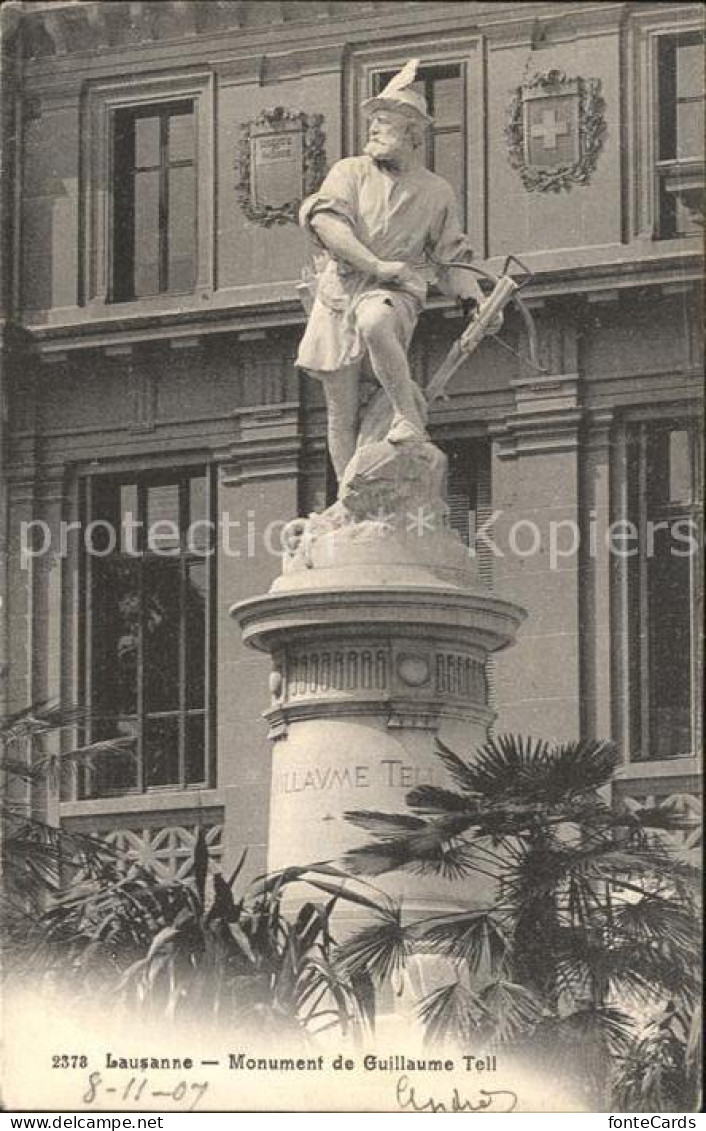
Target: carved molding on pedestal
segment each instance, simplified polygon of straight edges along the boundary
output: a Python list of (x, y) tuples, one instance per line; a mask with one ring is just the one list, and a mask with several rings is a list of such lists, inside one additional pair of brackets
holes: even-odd
[(487, 700), (487, 686), (483, 659), (465, 649), (430, 648), (425, 652), (412, 652), (408, 645), (397, 646), (384, 639), (360, 646), (348, 641), (325, 641), (318, 645), (289, 649), (278, 657), (271, 681), (272, 701), (278, 705), (333, 701), (351, 697), (377, 701), (394, 696), (432, 697), (436, 701), (464, 701), (484, 704)]
[[(325, 592), (274, 594), (238, 605), (237, 613), (247, 641), (271, 652), (274, 670), (270, 678), (271, 707), (265, 714), (271, 740), (285, 739), (293, 723), (367, 716), (383, 720), (388, 728), (436, 731), (448, 720), (487, 728), (495, 715), (488, 705), (488, 685), (485, 668), (488, 653), (507, 644), (521, 618), (521, 610), (487, 595), (458, 592), (415, 592), (413, 611), (408, 604), (409, 594), (369, 590), (359, 593), (336, 592), (335, 601)], [(347, 620), (346, 611), (356, 615), (354, 621)]]

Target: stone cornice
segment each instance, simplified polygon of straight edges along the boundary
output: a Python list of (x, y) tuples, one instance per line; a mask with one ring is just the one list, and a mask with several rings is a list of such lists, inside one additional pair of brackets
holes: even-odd
[(428, 26), (459, 19), (459, 9), (465, 9), (470, 22), (486, 4), (421, 3), (408, 0), (388, 0), (382, 3), (363, 0), (357, 4), (268, 0), (207, 0), (201, 3), (190, 0), (123, 0), (110, 6), (97, 0), (68, 0), (56, 3), (39, 3), (20, 11), (30, 64), (58, 68), (65, 65), (70, 55), (87, 58), (99, 52), (114, 57), (129, 51), (131, 55), (169, 51), (183, 44), (197, 44), (197, 49), (208, 53), (227, 44), (265, 45), (274, 49), (281, 40), (311, 42), (313, 28), (317, 41), (326, 36), (344, 41), (350, 31), (357, 40), (388, 29), (423, 32)]
[[(451, 31), (478, 31), (489, 39), (491, 48), (507, 43), (527, 41), (539, 47), (584, 35), (612, 32), (633, 8), (650, 8), (656, 15), (678, 6), (663, 4), (594, 3), (500, 2), (433, 3), (396, 0), (381, 3), (364, 0), (357, 4), (332, 2), (271, 2), (267, 0), (206, 0), (200, 4), (192, 0), (124, 0), (110, 5), (97, 0), (67, 0), (63, 2), (38, 3), (16, 8), (25, 34), (29, 81), (41, 71), (65, 69), (80, 57), (91, 70), (101, 65), (101, 55), (114, 63), (116, 57), (129, 55), (132, 63), (143, 56), (180, 52), (187, 46), (212, 58), (225, 45), (275, 51), (286, 37), (287, 43), (328, 42), (368, 43), (381, 37), (428, 36)], [(695, 5), (682, 5), (677, 10), (692, 11)]]
[(447, 626), (458, 639), (488, 651), (499, 650), (511, 642), (518, 626), (525, 619), (525, 612), (520, 607), (480, 591), (412, 586), (392, 589), (362, 585), (344, 591), (338, 588), (274, 593), (242, 602), (232, 608), (231, 613), (239, 622), (246, 643), (265, 651), (292, 630), (325, 631), (335, 622), (337, 635), (348, 625), (358, 634), (380, 630), (381, 626), (405, 624), (405, 636), (426, 638), (431, 625), (438, 634)]
[(615, 34), (619, 30), (627, 5), (623, 0), (616, 2), (573, 4), (516, 5), (515, 17), (506, 14), (503, 18), (483, 20), (482, 30), (491, 51), (529, 42), (534, 50), (570, 42), (581, 36), (604, 34)]
[[(40, 355), (84, 349), (101, 349), (110, 345), (128, 342), (171, 340), (186, 337), (304, 325), (305, 315), (298, 300), (283, 297), (285, 283), (274, 283), (262, 288), (237, 288), (241, 300), (234, 304), (226, 291), (218, 292), (208, 310), (194, 306), (170, 310), (148, 310), (143, 303), (130, 304), (131, 310), (106, 305), (103, 314), (77, 307), (61, 311), (26, 313), (23, 322), (25, 340)], [(525, 253), (522, 258), (535, 273), (532, 283), (523, 290), (523, 297), (536, 299), (597, 294), (616, 291), (622, 293), (642, 287), (699, 286), (703, 276), (703, 260), (697, 248), (671, 250), (661, 249), (659, 254), (646, 254), (643, 245), (556, 252)], [(437, 297), (430, 300), (429, 311), (442, 311), (454, 307), (449, 300)], [(490, 270), (501, 270), (502, 260), (491, 259), (486, 262)]]
[(575, 373), (567, 374), (536, 376), (511, 381), (515, 394), (515, 411), (502, 422), (490, 428), (490, 434), (497, 442), (499, 459), (510, 459), (521, 455), (578, 450), (579, 430), (583, 415), (579, 400), (579, 376)]
[(561, 413), (526, 413), (520, 418), (516, 416), (510, 417), (503, 423), (489, 429), (490, 434), (498, 443), (498, 455), (500, 459), (510, 459), (526, 455), (576, 451), (579, 445), (578, 432), (582, 417), (581, 410), (568, 410)]
[(194, 810), (200, 814), (221, 809), (224, 803), (223, 791), (219, 789), (193, 789), (182, 792), (170, 791), (124, 794), (114, 797), (62, 802), (60, 806), (60, 815), (62, 819), (94, 819), (104, 816), (110, 816), (138, 814), (144, 816), (153, 813)]
[(234, 57), (216, 64), (219, 86), (227, 86), (256, 83), (263, 87), (283, 81), (301, 78), (307, 75), (341, 71), (345, 49), (344, 45), (337, 43), (329, 45), (303, 46), (293, 50), (260, 52), (251, 55)]
[(281, 403), (276, 405), (239, 410), (235, 413), (237, 437), (231, 445), (216, 454), (216, 458), (220, 465), (221, 484), (234, 488), (246, 482), (276, 479), (288, 479), (297, 475), (302, 445), (299, 424), (299, 405), (295, 403)]

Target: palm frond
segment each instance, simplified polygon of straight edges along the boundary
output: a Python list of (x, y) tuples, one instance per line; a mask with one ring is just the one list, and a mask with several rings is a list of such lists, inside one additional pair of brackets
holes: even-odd
[(465, 814), (471, 817), (477, 813), (481, 802), (480, 796), (476, 794), (463, 794), (437, 786), (429, 785), (422, 785), (412, 790), (406, 796), (406, 803), (414, 810), (428, 814), (436, 814), (447, 815), (455, 813)]
[(473, 973), (484, 972), (494, 974), (504, 970), (507, 962), (510, 942), (496, 916), (488, 910), (470, 910), (428, 919), (419, 924), (419, 942), (437, 953), (466, 963)]
[(564, 1016), (545, 1017), (535, 1028), (532, 1034), (532, 1042), (558, 1052), (563, 1049), (567, 1052), (571, 1049), (586, 1049), (590, 1045), (602, 1045), (614, 1055), (624, 1053), (634, 1035), (634, 1023), (627, 1013), (617, 1008), (588, 1005), (574, 1010)]
[(357, 827), (361, 828), (379, 838), (388, 839), (398, 838), (401, 834), (423, 828), (426, 822), (409, 814), (399, 813), (384, 813), (362, 810), (344, 812), (345, 819)]
[(88, 710), (82, 706), (62, 706), (57, 700), (50, 700), (31, 705), (17, 712), (0, 717), (0, 741), (10, 743), (44, 733), (77, 726), (86, 722)]
[(470, 786), (489, 800), (520, 798), (525, 801), (565, 802), (570, 798), (594, 792), (610, 780), (618, 764), (618, 754), (612, 743), (596, 740), (585, 740), (561, 744), (551, 748), (546, 741), (506, 734), (489, 739), (479, 751), (468, 779)]
[(476, 781), (471, 765), (460, 757), (441, 741), (437, 737), (437, 747), (436, 752), (451, 779), (463, 792), (472, 794), (478, 792)]
[(696, 910), (679, 900), (651, 895), (646, 895), (634, 901), (625, 902), (616, 908), (614, 914), (614, 927), (626, 940), (666, 943), (680, 953), (684, 960), (696, 962), (700, 953), (701, 937)]
[(497, 979), (485, 985), (478, 995), (480, 1001), (492, 1019), (492, 1025), (488, 1037), (499, 1044), (511, 1044), (531, 1032), (543, 1017), (543, 1009), (541, 1001), (523, 985), (503, 979)]
[(682, 1112), (697, 1110), (701, 1062), (694, 1072), (688, 1058), (688, 1047), (674, 1034), (668, 1009), (651, 1022), (644, 1031), (618, 1052), (615, 1085), (615, 1097), (620, 1109), (639, 1112)]
[(478, 843), (459, 840), (448, 842), (442, 841), (430, 848), (425, 855), (409, 862), (406, 866), (406, 870), (424, 875), (436, 875), (445, 880), (454, 881), (466, 879), (474, 875), (480, 875), (494, 882), (498, 883), (499, 877), (496, 858), (489, 857)]
[(421, 1000), (418, 1007), (418, 1015), (425, 1029), (425, 1039), (430, 1045), (438, 1044), (455, 1043), (467, 1046), (479, 1032), (492, 1021), (492, 1016), (477, 994), (457, 980), (438, 988)]
[(353, 874), (379, 875), (392, 870), (406, 870), (425, 874), (434, 873), (449, 879), (462, 878), (474, 870), (483, 871), (480, 861), (474, 859), (472, 851), (467, 843), (457, 839), (457, 834), (466, 824), (466, 818), (453, 818), (422, 821), (419, 828), (403, 836), (386, 838), (348, 850), (342, 859), (343, 867)]
[(34, 759), (31, 767), (34, 779), (47, 778), (54, 783), (59, 782), (61, 773), (68, 769), (73, 770), (94, 764), (97, 759), (115, 756), (136, 758), (136, 738), (129, 736), (120, 736), (100, 740), (79, 746), (74, 746), (70, 750), (46, 753)]
[(336, 966), (346, 978), (355, 978), (366, 971), (374, 978), (381, 982), (399, 975), (405, 967), (408, 958), (413, 950), (413, 940), (401, 923), (401, 910), (397, 907), (394, 912), (379, 917), (378, 921), (353, 935), (337, 948), (335, 960)]

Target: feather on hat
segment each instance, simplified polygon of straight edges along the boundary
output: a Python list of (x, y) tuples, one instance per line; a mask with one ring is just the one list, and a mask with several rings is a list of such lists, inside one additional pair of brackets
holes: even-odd
[(404, 114), (428, 125), (434, 121), (428, 112), (425, 99), (421, 93), (410, 89), (411, 85), (415, 82), (420, 59), (410, 59), (378, 95), (364, 101), (361, 107), (368, 116), (379, 110), (385, 109)]

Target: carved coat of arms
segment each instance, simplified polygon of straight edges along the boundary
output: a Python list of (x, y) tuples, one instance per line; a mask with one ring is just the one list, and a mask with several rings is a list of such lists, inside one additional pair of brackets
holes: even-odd
[(290, 221), (296, 222), (299, 206), (303, 198), (318, 188), (325, 174), (326, 162), (323, 114), (310, 115), (280, 107), (263, 110), (256, 120), (244, 123), (241, 129), (239, 164), (238, 198), (247, 218), (266, 227)]
[(527, 191), (557, 191), (570, 188), (573, 183), (586, 184), (596, 165), (606, 132), (604, 112), (605, 104), (600, 92), (600, 79), (568, 78), (563, 71), (555, 69), (536, 74), (516, 90), (512, 101), (506, 134), (509, 146), (510, 162), (519, 172)]

